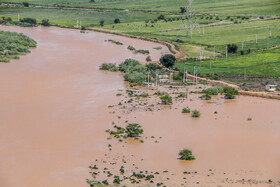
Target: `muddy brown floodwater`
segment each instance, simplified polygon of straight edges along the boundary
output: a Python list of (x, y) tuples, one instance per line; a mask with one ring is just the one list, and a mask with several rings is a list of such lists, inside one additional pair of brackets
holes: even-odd
[[(0, 182), (2, 187), (19, 186), (27, 187), (48, 186), (56, 187), (63, 186), (87, 186), (85, 178), (90, 178), (88, 165), (95, 163), (101, 168), (106, 167), (117, 170), (104, 161), (113, 161), (125, 157), (126, 161), (125, 170), (132, 170), (135, 164), (141, 170), (162, 171), (167, 170), (171, 175), (167, 179), (165, 175), (161, 175), (161, 180), (168, 186), (179, 186), (184, 182), (182, 171), (197, 171), (196, 175), (187, 175), (185, 186), (215, 186), (219, 184), (229, 186), (240, 186), (245, 181), (252, 180), (257, 181), (260, 186), (269, 185), (265, 182), (271, 179), (274, 185), (280, 185), (280, 101), (240, 96), (231, 101), (224, 100), (221, 96), (214, 97), (211, 102), (201, 101), (198, 94), (190, 94), (188, 99), (175, 101), (171, 108), (156, 105), (160, 101), (156, 96), (138, 101), (152, 103), (157, 107), (152, 111), (141, 110), (139, 105), (133, 108), (134, 102), (130, 104), (123, 104), (128, 108), (133, 107), (132, 112), (123, 111), (119, 105), (109, 109), (107, 105), (117, 105), (121, 100), (122, 104), (130, 98), (116, 97), (117, 92), (125, 95), (123, 79), (119, 73), (114, 73), (99, 71), (98, 66), (104, 62), (114, 62), (118, 63), (127, 58), (135, 58), (142, 61), (147, 57), (141, 54), (135, 55), (126, 49), (129, 44), (140, 49), (149, 49), (154, 60), (158, 59), (162, 52), (151, 49), (160, 45), (145, 41), (135, 40), (106, 34), (91, 32), (82, 34), (77, 30), (72, 30), (50, 27), (26, 28), (1, 26), (0, 30), (5, 30), (21, 32), (35, 39), (38, 43), (38, 47), (29, 54), (9, 63), (0, 63), (0, 167)], [(133, 141), (119, 142), (113, 139), (109, 140), (105, 129), (112, 129), (112, 121), (124, 128), (126, 120), (139, 123), (144, 129), (144, 143)], [(192, 149), (196, 161), (183, 162), (177, 159), (179, 150), (185, 148)], [(201, 111), (201, 117), (197, 119), (191, 118), (189, 114), (182, 114), (181, 109), (187, 106)], [(125, 46), (118, 46), (103, 40), (112, 39), (123, 42)], [(112, 151), (108, 152), (108, 144), (112, 144)], [(147, 90), (151, 96), (156, 90)], [(168, 49), (163, 45), (163, 53)], [(198, 89), (196, 86), (188, 89)]]

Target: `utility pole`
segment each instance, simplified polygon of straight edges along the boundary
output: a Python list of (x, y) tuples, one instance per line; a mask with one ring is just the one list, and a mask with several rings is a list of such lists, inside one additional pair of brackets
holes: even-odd
[(246, 80), (246, 66), (244, 64), (244, 80)]
[(158, 70), (156, 70), (156, 86), (158, 86)]
[(185, 82), (185, 68), (184, 66), (184, 71), (183, 78), (183, 82)]
[(149, 80), (149, 76), (150, 72), (148, 72), (148, 89), (150, 85)]
[(79, 27), (79, 19), (77, 17), (77, 27)]
[(187, 75), (188, 77), (187, 67), (186, 70), (185, 75), (186, 73), (185, 78), (186, 83), (187, 81)]
[(181, 27), (178, 32), (177, 34), (177, 38), (181, 30), (185, 30), (187, 35), (190, 34), (191, 39), (192, 37), (193, 29), (197, 29), (198, 33), (201, 35), (200, 27), (199, 26), (197, 22), (197, 18), (193, 4), (193, 0), (186, 0), (186, 4), (185, 9), (186, 10), (183, 14), (181, 23)]
[(172, 79), (173, 77), (173, 72), (170, 68), (170, 83), (174, 82), (173, 81)]
[(204, 24), (203, 26), (203, 36), (204, 34)]
[(242, 51), (244, 48), (244, 42), (242, 42)]
[(256, 33), (256, 45), (258, 42), (258, 38)]
[(200, 62), (202, 58), (202, 45), (200, 45)]
[(226, 60), (228, 57), (228, 48), (227, 50), (228, 47), (226, 45)]

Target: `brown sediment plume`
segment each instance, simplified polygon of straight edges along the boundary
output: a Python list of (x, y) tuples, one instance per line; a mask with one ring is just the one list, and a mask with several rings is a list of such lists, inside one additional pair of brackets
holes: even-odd
[[(88, 166), (92, 163), (103, 169), (107, 167), (111, 172), (118, 171), (120, 166), (124, 165), (126, 171), (136, 170), (160, 172), (159, 180), (168, 186), (178, 186), (182, 183), (187, 186), (210, 186), (214, 184), (237, 186), (244, 182), (246, 184), (258, 182), (262, 185), (270, 185), (265, 182), (271, 179), (274, 184), (279, 184), (279, 174), (280, 154), (279, 150), (280, 134), (280, 116), (276, 113), (279, 109), (280, 105), (279, 101), (260, 98), (239, 96), (234, 100), (226, 100), (221, 96), (213, 97), (211, 102), (199, 100), (199, 94), (189, 94), (188, 99), (176, 99), (176, 92), (198, 91), (208, 86), (202, 85), (179, 88), (175, 90), (168, 87), (158, 87), (163, 91), (168, 91), (173, 98), (173, 105), (167, 107), (161, 105), (159, 97), (154, 95), (156, 88), (144, 89), (150, 96), (146, 98), (134, 99), (132, 103), (126, 102), (130, 99), (125, 92), (125, 86), (121, 74), (102, 71), (98, 71), (98, 66), (105, 62), (119, 63), (127, 58), (134, 58), (141, 61), (145, 60), (146, 56), (141, 54), (134, 54), (127, 50), (127, 45), (132, 45), (138, 48), (151, 50), (154, 62), (160, 57), (161, 52), (151, 49), (160, 45), (149, 42), (100, 33), (90, 32), (83, 34), (78, 31), (53, 27), (26, 28), (1, 26), (1, 30), (21, 32), (38, 41), (38, 47), (19, 60), (14, 60), (6, 64), (0, 64), (0, 150), (0, 181), (2, 187), (19, 186), (25, 187), (50, 186), (56, 187), (65, 186), (88, 186), (84, 180), (91, 177)], [(125, 127), (127, 123), (138, 123), (144, 128), (144, 133), (141, 138), (145, 142), (133, 141), (125, 141), (121, 142), (109, 136), (105, 131), (113, 128), (112, 122), (117, 125)], [(192, 150), (196, 160), (184, 162), (178, 160), (178, 151), (185, 148)], [(188, 107), (192, 110), (198, 110), (202, 113), (200, 118), (194, 119), (189, 114), (181, 114), (182, 107)], [(112, 39), (122, 42), (125, 46), (118, 46), (103, 40)], [(192, 173), (184, 175), (184, 170)], [(163, 51), (168, 49), (163, 45)], [(108, 149), (110, 143), (112, 151)], [(116, 97), (119, 92), (122, 96)], [(137, 90), (142, 91), (144, 87)]]

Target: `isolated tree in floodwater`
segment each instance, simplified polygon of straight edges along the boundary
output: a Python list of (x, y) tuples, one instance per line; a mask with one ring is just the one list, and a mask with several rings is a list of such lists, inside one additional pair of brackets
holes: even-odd
[(184, 149), (180, 151), (179, 154), (181, 160), (195, 160), (195, 158), (192, 154), (192, 151), (188, 149)]
[(235, 95), (239, 95), (239, 91), (233, 87), (231, 87), (227, 86), (229, 87), (224, 87), (223, 89), (223, 93), (225, 93), (225, 98), (228, 99), (234, 99), (235, 97)]
[(135, 137), (141, 135), (139, 134), (143, 134), (143, 130), (141, 126), (139, 124), (135, 123), (131, 123), (126, 126), (126, 131), (124, 132), (126, 132), (128, 137)]

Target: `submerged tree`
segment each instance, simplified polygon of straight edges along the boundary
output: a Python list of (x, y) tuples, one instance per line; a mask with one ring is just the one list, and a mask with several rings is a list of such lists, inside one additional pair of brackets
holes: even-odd
[(229, 87), (224, 87), (223, 91), (225, 94), (225, 98), (228, 99), (234, 99), (235, 97), (235, 95), (239, 95), (239, 91), (233, 87), (231, 87), (227, 86)]
[(126, 126), (126, 131), (124, 132), (126, 132), (128, 137), (135, 137), (141, 135), (139, 134), (143, 134), (143, 130), (141, 126), (139, 124), (135, 123), (131, 123)]
[(192, 151), (188, 149), (184, 149), (180, 151), (179, 154), (181, 160), (195, 160), (195, 158), (192, 154)]

